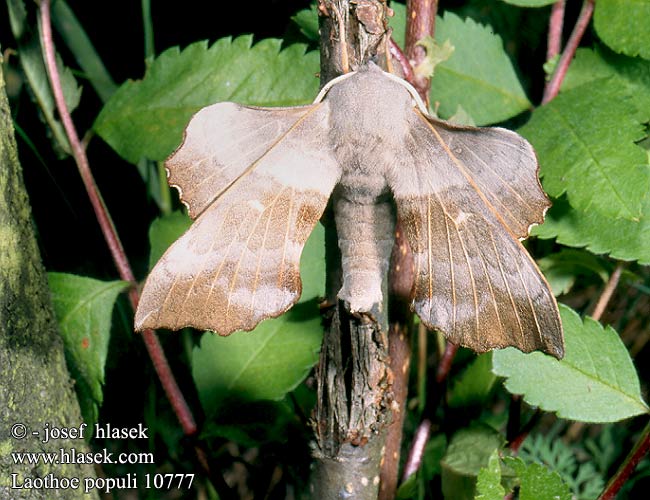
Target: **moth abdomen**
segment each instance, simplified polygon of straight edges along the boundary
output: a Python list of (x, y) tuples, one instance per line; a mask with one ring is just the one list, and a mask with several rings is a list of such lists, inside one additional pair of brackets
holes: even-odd
[(343, 197), (340, 190), (335, 193), (334, 202), (334, 212), (341, 257), (343, 284), (338, 294), (339, 298), (347, 303), (351, 312), (368, 312), (377, 307), (381, 310), (383, 280), (386, 275), (394, 239), (395, 216), (393, 203), (387, 193), (375, 197), (372, 203), (365, 204)]

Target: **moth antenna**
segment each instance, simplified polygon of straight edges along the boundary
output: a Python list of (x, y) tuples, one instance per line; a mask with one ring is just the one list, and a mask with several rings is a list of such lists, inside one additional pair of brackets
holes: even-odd
[(352, 71), (347, 73), (346, 73), (335, 78), (331, 80), (322, 88), (317, 96), (314, 100), (312, 104), (317, 104), (321, 102), (327, 93), (333, 86), (346, 79), (356, 74), (356, 71)]

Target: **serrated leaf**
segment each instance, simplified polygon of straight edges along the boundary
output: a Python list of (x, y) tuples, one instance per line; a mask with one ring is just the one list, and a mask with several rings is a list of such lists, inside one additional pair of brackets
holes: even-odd
[(460, 500), (474, 498), (476, 490), (476, 481), (480, 470), (487, 465), (490, 457), (494, 451), (500, 449), (504, 442), (503, 437), (495, 430), (486, 426), (477, 426), (459, 430), (452, 438), (445, 454), (441, 462), (442, 468), (442, 487), (444, 498), (451, 498)]
[(486, 467), (482, 468), (479, 472), (477, 479), (477, 494), (475, 497), (476, 500), (503, 500), (506, 492), (501, 483), (501, 473), (500, 460), (498, 450), (495, 449), (490, 456)]
[(551, 195), (557, 197), (566, 193), (571, 205), (582, 211), (595, 211), (612, 218), (620, 217), (636, 220), (641, 216), (641, 209), (650, 181), (650, 169), (646, 153), (634, 143), (646, 136), (643, 127), (634, 116), (636, 110), (628, 103), (619, 99), (617, 86), (607, 79), (599, 79), (560, 94), (551, 102), (535, 110), (530, 121), (519, 130), (535, 147), (540, 163), (540, 172), (545, 190)]
[(291, 20), (295, 23), (306, 38), (311, 41), (317, 41), (319, 38), (319, 33), (318, 10), (316, 4), (312, 4), (309, 9), (305, 9), (301, 10), (291, 17)]
[[(650, 264), (650, 197), (646, 193), (642, 208), (642, 213), (637, 221), (610, 218), (593, 211), (585, 212), (572, 208), (564, 197), (554, 201), (553, 207), (547, 212), (544, 224), (532, 228), (531, 234), (535, 235), (541, 238), (556, 238), (557, 242), (567, 246), (585, 247), (594, 254), (607, 254), (616, 259), (631, 261), (637, 261), (642, 264)], [(645, 188), (650, 191), (650, 185)]]
[(484, 403), (490, 395), (496, 381), (496, 377), (491, 370), (492, 366), (491, 351), (478, 356), (460, 376), (456, 380), (450, 397), (448, 403), (449, 407), (455, 408), (473, 405), (480, 405)]
[(243, 104), (261, 106), (292, 106), (311, 102), (317, 94), (319, 82), (316, 76), (319, 67), (317, 52), (305, 53), (305, 45), (292, 45), (281, 50), (281, 40), (267, 38), (252, 46), (253, 36), (245, 35), (234, 39), (222, 38), (209, 47), (206, 42), (197, 42), (180, 51), (177, 47), (165, 51), (150, 65), (143, 80), (124, 83), (103, 108), (94, 125), (95, 131), (123, 157), (134, 164), (144, 157), (153, 160), (163, 160), (180, 144), (183, 131), (192, 115), (203, 107), (221, 101), (233, 101)]
[[(44, 62), (44, 54), (41, 42), (42, 37), (40, 34), (42, 30), (39, 21), (37, 30), (33, 30), (26, 7), (22, 0), (7, 0), (11, 28), (18, 45), (20, 63), (32, 93), (33, 97), (42, 113), (42, 116), (55, 139), (55, 145), (62, 151), (70, 155), (70, 147), (62, 123), (57, 119), (58, 115), (46, 68)], [(56, 63), (65, 100), (70, 113), (78, 106), (81, 94), (81, 89), (78, 85), (70, 69), (64, 66), (60, 57), (57, 52), (56, 57)]]
[(92, 426), (97, 419), (98, 409), (103, 400), (104, 371), (109, 343), (112, 311), (118, 295), (128, 287), (128, 283), (123, 281), (106, 282), (70, 274), (58, 273), (49, 273), (48, 278), (53, 306), (63, 340), (67, 363), (75, 383), (84, 421)]
[(594, 26), (598, 35), (606, 44), (617, 52), (633, 56), (639, 55), (650, 60), (650, 32), (647, 28), (650, 24), (650, 3), (646, 0), (598, 0), (595, 5), (594, 20)]
[(636, 109), (637, 120), (642, 123), (650, 121), (650, 61), (639, 58), (629, 57), (615, 53), (603, 46), (598, 45), (594, 50), (586, 48), (578, 49), (565, 78), (562, 85), (562, 91), (569, 90), (594, 80), (602, 78), (610, 78), (615, 81), (614, 85), (617, 89), (618, 101), (629, 101)]
[[(561, 439), (552, 433), (546, 435), (538, 434), (527, 437), (519, 450), (519, 457), (526, 463), (537, 462), (559, 474), (563, 482), (568, 485), (572, 492), (573, 496), (576, 500), (591, 500), (598, 497), (605, 485), (603, 478), (594, 466), (594, 462), (602, 461), (601, 453), (606, 454), (604, 450), (598, 450), (594, 453), (590, 453), (574, 445), (570, 447)], [(589, 461), (581, 460), (580, 465), (576, 459), (577, 454), (583, 457), (589, 457)], [(609, 467), (601, 468), (606, 474)], [(603, 430), (611, 429), (615, 426), (607, 426)], [(617, 453), (608, 464), (620, 455)]]
[(317, 360), (322, 338), (322, 330), (317, 297), (324, 291), (324, 229), (318, 225), (306, 243), (301, 260), (301, 275), (303, 283), (303, 291), (299, 303), (280, 317), (264, 321), (251, 332), (237, 332), (228, 337), (222, 337), (208, 332), (203, 335), (200, 346), (193, 350), (192, 371), (203, 407), (208, 415), (217, 413), (227, 400), (277, 400), (296, 387), (305, 377)]
[(192, 225), (192, 220), (184, 212), (176, 211), (170, 214), (165, 215), (154, 220), (149, 229), (150, 252), (149, 263), (149, 269), (150, 271), (170, 245), (184, 233)]
[[(436, 66), (436, 72), (431, 82), (430, 103), (439, 103), (438, 114), (443, 118), (448, 118), (455, 114), (459, 104), (478, 126), (500, 122), (512, 117), (532, 107), (520, 83), (510, 59), (504, 49), (501, 38), (492, 32), (491, 28), (477, 23), (469, 18), (464, 20), (452, 13), (446, 12), (443, 17), (436, 17), (435, 39), (441, 45), (448, 39), (455, 50), (448, 59)], [(404, 4), (392, 3), (391, 7), (396, 14), (388, 21), (393, 30), (392, 37), (398, 45), (403, 46), (406, 13)]]
[(539, 464), (535, 463), (527, 465), (519, 458), (505, 457), (504, 461), (508, 467), (513, 468), (520, 480), (520, 485), (519, 496), (520, 500), (572, 500), (570, 488), (562, 480), (559, 474), (551, 471)]
[(436, 66), (436, 73), (431, 82), (430, 98), (432, 103), (440, 102), (438, 110), (439, 115), (444, 118), (452, 116), (455, 112), (458, 105), (462, 106), (479, 126), (503, 121), (531, 108), (531, 104), (527, 98), (510, 60), (504, 49), (501, 38), (492, 32), (491, 28), (477, 23), (470, 18), (463, 20), (454, 14), (446, 12), (442, 19), (438, 18), (436, 26), (435, 36), (438, 41), (450, 40), (455, 49), (449, 59)]
[(561, 361), (538, 352), (526, 354), (513, 348), (493, 351), (493, 370), (495, 374), (506, 378), (505, 388), (513, 394), (522, 394), (527, 403), (547, 411), (556, 412), (559, 417), (579, 421), (599, 423), (613, 422), (648, 412), (649, 408), (642, 398), (637, 373), (628, 352), (617, 333), (610, 327), (604, 328), (593, 319), (587, 317), (584, 321), (568, 306), (560, 305), (560, 312), (565, 335), (565, 357)]

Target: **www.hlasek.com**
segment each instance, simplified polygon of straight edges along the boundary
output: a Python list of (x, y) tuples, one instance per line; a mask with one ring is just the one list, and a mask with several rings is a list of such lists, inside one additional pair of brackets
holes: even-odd
[[(138, 474), (130, 473), (125, 476), (116, 478), (86, 477), (69, 477), (59, 476), (54, 473), (49, 473), (44, 476), (28, 476), (18, 473), (11, 473), (11, 489), (65, 490), (82, 488), (85, 493), (96, 490), (108, 493), (117, 489), (190, 489), (194, 478), (194, 474)], [(19, 465), (110, 464), (154, 464), (153, 453), (123, 453), (115, 454), (104, 448), (98, 452), (79, 452), (75, 447), (62, 447), (55, 451), (44, 452), (22, 451), (12, 451), (11, 456), (14, 464)], [(59, 427), (45, 423), (41, 429), (29, 429), (24, 423), (16, 423), (11, 427), (10, 434), (17, 441), (29, 438), (44, 444), (57, 441), (84, 440), (89, 431), (87, 424), (82, 424), (78, 427)], [(116, 428), (108, 424), (94, 424), (93, 437), (101, 439), (148, 439), (148, 429), (141, 424), (133, 428)]]

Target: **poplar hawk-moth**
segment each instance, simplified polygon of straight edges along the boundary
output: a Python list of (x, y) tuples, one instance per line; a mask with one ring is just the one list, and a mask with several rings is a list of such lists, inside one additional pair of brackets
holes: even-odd
[(530, 144), (514, 132), (500, 128), (478, 128), (454, 125), (430, 116), (416, 91), (406, 82), (371, 63), (326, 84), (312, 105), (282, 108), (249, 107), (227, 102), (207, 106), (194, 116), (187, 127), (183, 143), (166, 162), (170, 185), (177, 187), (194, 223), (166, 252), (147, 278), (135, 319), (136, 330), (161, 327), (172, 329), (190, 326), (227, 335), (237, 330), (251, 330), (262, 320), (282, 314), (298, 300), (301, 290), (299, 263), (303, 245), (331, 199), (342, 258), (343, 285), (338, 295), (352, 312), (368, 312), (373, 304), (382, 302), (382, 278), (386, 272), (393, 241), (395, 217), (402, 224), (415, 259), (415, 280), (412, 292), (412, 307), (426, 326), (442, 331), (450, 341), (480, 351), (512, 345), (524, 351), (540, 349), (560, 358), (563, 354), (563, 335), (556, 302), (544, 277), (520, 242), (533, 224), (541, 223), (550, 204), (539, 183), (537, 159)]

